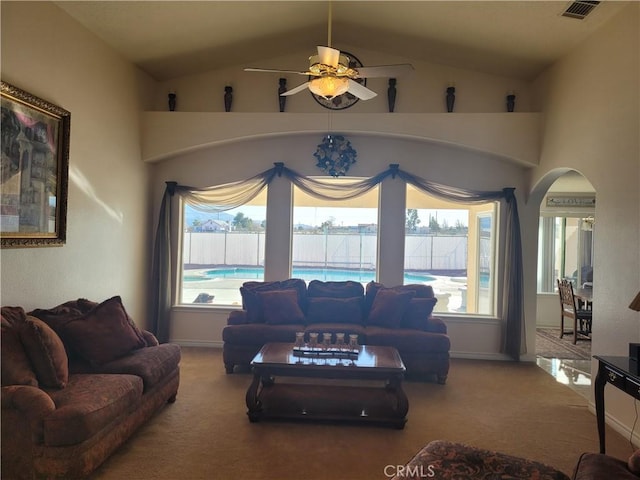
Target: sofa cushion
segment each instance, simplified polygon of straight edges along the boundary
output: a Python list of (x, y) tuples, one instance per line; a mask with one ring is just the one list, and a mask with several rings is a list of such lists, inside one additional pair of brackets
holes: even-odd
[(0, 365), (1, 369), (1, 382), (2, 386), (15, 385), (28, 385), (37, 387), (38, 383), (36, 375), (32, 368), (28, 357), (20, 340), (18, 330), (10, 325), (6, 319), (2, 316), (0, 337), (1, 341), (0, 349), (1, 357)]
[(260, 292), (295, 289), (298, 293), (298, 303), (302, 311), (306, 311), (306, 283), (300, 279), (289, 279), (282, 281), (264, 282), (252, 281), (246, 282), (240, 287), (243, 309), (247, 311), (247, 319), (249, 323), (262, 323), (265, 321), (261, 302), (259, 295)]
[(363, 315), (362, 311), (364, 298), (361, 296), (356, 297), (346, 298), (316, 297), (310, 297), (307, 299), (308, 303), (306, 319), (307, 324), (324, 323), (354, 323), (358, 324), (362, 323)]
[(149, 347), (138, 349), (125, 356), (99, 366), (94, 367), (93, 371), (99, 373), (122, 374), (136, 375), (142, 378), (145, 392), (165, 379), (178, 367), (181, 357), (181, 351), (178, 344), (165, 343), (154, 347)]
[(92, 374), (77, 374), (70, 377), (68, 387), (61, 390), (49, 392), (56, 406), (56, 410), (47, 415), (44, 421), (44, 443), (48, 446), (60, 446), (77, 444), (91, 438), (110, 423), (133, 411), (138, 407), (143, 389), (143, 383), (140, 377), (132, 375)]
[(307, 289), (307, 297), (320, 297), (343, 298), (364, 297), (364, 288), (361, 283), (353, 281), (327, 281), (313, 280), (309, 282)]
[(240, 325), (228, 325), (223, 328), (222, 335), (224, 342), (235, 345), (248, 345), (253, 346), (258, 345), (262, 346), (266, 343), (275, 342), (295, 342), (295, 332), (300, 332), (305, 330), (304, 324), (294, 324), (270, 325), (262, 323), (251, 323)]
[(61, 339), (46, 323), (36, 317), (26, 316), (25, 320), (18, 326), (19, 337), (36, 375), (40, 387), (64, 388), (68, 381), (69, 376), (67, 355)]
[(87, 313), (79, 317), (73, 318), (57, 327), (58, 331), (63, 339), (67, 343), (85, 359), (95, 365), (103, 364), (123, 356), (138, 348), (146, 347), (146, 343), (140, 331), (134, 326), (123, 305), (120, 296), (115, 296), (103, 302)]
[(80, 316), (87, 313), (97, 306), (98, 306), (98, 303), (80, 297), (79, 299), (66, 302), (50, 309), (35, 309), (28, 313), (29, 315), (34, 316), (42, 320), (55, 330), (57, 326), (65, 323), (69, 320)]
[(278, 290), (259, 292), (257, 294), (260, 301), (260, 306), (265, 323), (273, 325), (282, 324), (297, 324), (304, 323), (305, 317), (303, 312), (298, 302), (298, 292), (293, 289), (288, 289), (284, 290)]
[(367, 326), (365, 332), (367, 343), (372, 345), (393, 346), (402, 354), (402, 352), (413, 352), (448, 353), (450, 348), (450, 340), (448, 336), (444, 334), (408, 329), (387, 328), (378, 326)]
[(392, 328), (398, 328), (408, 306), (415, 293), (412, 291), (402, 291), (394, 289), (382, 288), (377, 291), (366, 320), (366, 325), (377, 325)]
[(427, 330), (427, 322), (429, 317), (430, 317), (437, 302), (437, 298), (417, 298), (413, 297), (410, 301), (400, 323), (400, 328), (406, 328), (423, 330)]

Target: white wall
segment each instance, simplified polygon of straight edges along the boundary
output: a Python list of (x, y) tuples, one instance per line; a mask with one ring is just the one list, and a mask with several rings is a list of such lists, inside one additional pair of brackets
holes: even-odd
[(140, 112), (148, 107), (154, 86), (151, 80), (116, 54), (52, 3), (44, 2), (2, 2), (1, 34), (2, 46), (2, 80), (61, 107), (71, 112), (70, 158), (67, 243), (63, 247), (1, 250), (1, 305), (20, 305), (27, 309), (52, 307), (65, 301), (82, 297), (99, 301), (121, 294), (126, 308), (138, 324), (146, 326), (146, 303), (150, 238), (149, 167), (140, 160)]
[[(411, 74), (397, 78), (397, 95), (395, 113), (435, 113), (446, 112), (445, 94), (447, 86), (453, 82), (456, 89), (456, 99), (454, 111), (460, 113), (494, 113), (506, 111), (506, 95), (510, 90), (516, 93), (516, 112), (531, 112), (530, 84), (523, 80), (488, 74), (369, 51), (347, 45), (336, 45), (336, 47), (353, 53), (366, 66), (411, 63), (416, 70)], [(224, 112), (223, 98), (225, 84), (233, 87), (233, 101), (232, 112), (278, 112), (278, 78), (287, 78), (287, 88), (291, 89), (305, 82), (306, 76), (291, 74), (244, 72), (242, 68), (251, 67), (303, 70), (308, 67), (308, 56), (316, 53), (313, 45), (310, 50), (302, 46), (298, 53), (264, 60), (161, 82), (155, 101), (155, 110), (164, 111), (168, 109), (167, 93), (173, 90), (177, 96), (177, 112)], [(348, 109), (342, 110), (340, 114), (388, 112), (387, 92), (388, 78), (373, 78), (367, 80), (366, 86), (379, 94), (369, 101), (360, 101)], [(327, 112), (306, 91), (287, 97), (286, 113)]]
[[(529, 202), (539, 203), (547, 187), (561, 172), (572, 169), (582, 173), (595, 188), (597, 201), (595, 215), (597, 223), (594, 247), (594, 311), (592, 353), (596, 355), (627, 355), (628, 343), (640, 341), (640, 316), (626, 307), (640, 288), (640, 95), (640, 4), (633, 2), (594, 35), (542, 75), (535, 84), (544, 118), (542, 154), (539, 167), (532, 171), (532, 194)], [(612, 422), (626, 434), (635, 420), (634, 400), (615, 389), (607, 387), (607, 413), (612, 416)], [(598, 367), (594, 361), (593, 372)]]
[[(354, 176), (368, 177), (385, 170), (389, 163), (399, 163), (404, 170), (441, 183), (463, 187), (492, 190), (514, 185), (519, 193), (526, 191), (525, 178), (522, 167), (487, 154), (433, 142), (384, 136), (352, 134), (348, 136), (358, 154), (358, 161), (350, 172)], [(160, 200), (165, 181), (176, 181), (183, 185), (206, 186), (244, 179), (272, 167), (274, 162), (282, 161), (290, 168), (307, 175), (318, 175), (313, 153), (322, 136), (316, 134), (299, 134), (286, 136), (262, 138), (221, 144), (178, 155), (154, 165), (155, 198)], [(499, 321), (492, 319), (456, 318), (452, 316), (445, 319), (449, 325), (453, 351), (456, 355), (479, 358), (501, 358), (502, 329)], [(221, 334), (229, 309), (210, 307), (208, 316), (200, 307), (176, 307), (172, 315), (171, 338), (179, 343), (198, 345), (221, 345)], [(387, 241), (386, 254), (391, 258), (383, 273), (388, 278), (402, 278), (402, 250), (398, 261), (392, 261), (397, 244), (404, 244), (391, 220), (397, 216), (393, 201), (384, 203), (391, 208), (381, 210), (380, 236)], [(288, 261), (289, 256), (280, 254), (288, 249), (288, 242), (284, 241), (276, 244), (272, 253)], [(387, 180), (381, 188), (392, 192), (401, 180)], [(404, 205), (404, 197), (396, 192), (392, 197)], [(535, 328), (535, 313), (530, 313), (531, 325)], [(283, 195), (283, 203), (288, 203), (290, 196)], [(283, 218), (288, 216), (288, 209), (282, 209)], [(537, 226), (537, 216), (533, 214), (533, 221)], [(270, 219), (266, 225), (274, 226)]]

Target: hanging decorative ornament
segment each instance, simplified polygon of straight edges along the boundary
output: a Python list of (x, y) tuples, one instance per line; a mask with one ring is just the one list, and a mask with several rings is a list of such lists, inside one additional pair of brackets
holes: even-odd
[(355, 150), (351, 145), (350, 141), (346, 140), (344, 136), (328, 134), (322, 139), (322, 143), (318, 145), (314, 156), (317, 160), (316, 166), (325, 173), (334, 177), (338, 177), (347, 173), (349, 169), (356, 161), (357, 154)]

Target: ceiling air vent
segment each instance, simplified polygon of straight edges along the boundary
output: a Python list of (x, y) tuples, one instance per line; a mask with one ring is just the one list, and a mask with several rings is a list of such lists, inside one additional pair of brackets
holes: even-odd
[(600, 1), (579, 0), (571, 3), (562, 14), (562, 16), (583, 20), (595, 7), (601, 3)]

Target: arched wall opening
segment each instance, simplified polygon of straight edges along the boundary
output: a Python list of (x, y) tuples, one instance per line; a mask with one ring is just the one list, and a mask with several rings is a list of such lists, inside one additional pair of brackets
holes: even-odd
[(558, 279), (569, 279), (577, 290), (592, 291), (594, 263), (593, 247), (596, 220), (595, 209), (596, 192), (591, 182), (580, 172), (569, 169), (555, 169), (543, 177), (532, 190), (529, 201), (533, 205), (539, 205), (540, 215), (538, 229), (536, 277), (536, 348), (537, 364), (554, 375), (557, 380), (570, 386), (586, 396), (589, 396), (591, 381), (591, 339), (580, 335), (574, 345), (572, 320), (565, 319), (564, 334), (561, 339), (561, 309), (556, 284)]

